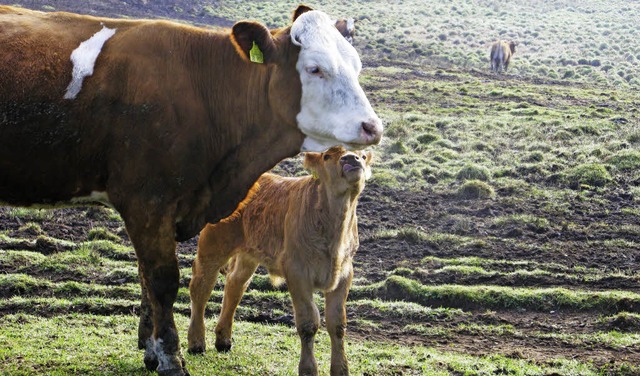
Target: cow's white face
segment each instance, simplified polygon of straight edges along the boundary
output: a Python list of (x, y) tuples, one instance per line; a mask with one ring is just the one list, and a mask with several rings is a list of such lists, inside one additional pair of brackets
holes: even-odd
[(301, 48), (296, 67), (302, 83), (301, 109), (297, 117), (298, 126), (306, 136), (302, 147), (302, 151), (322, 151), (332, 146), (341, 145), (350, 150), (364, 148), (369, 145), (376, 144), (380, 141), (383, 129), (382, 122), (375, 113), (358, 82), (358, 76), (363, 66), (356, 51), (337, 30), (329, 16), (319, 11), (311, 11), (303, 14), (293, 23), (291, 30), (292, 42)]

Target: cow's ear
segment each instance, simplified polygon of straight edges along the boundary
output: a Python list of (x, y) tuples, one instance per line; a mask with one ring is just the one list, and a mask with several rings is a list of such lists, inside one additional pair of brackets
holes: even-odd
[(255, 63), (268, 63), (272, 62), (275, 56), (276, 46), (269, 30), (263, 25), (259, 23), (250, 21), (240, 21), (233, 26), (230, 38), (238, 53), (244, 60)]
[(315, 177), (316, 173), (316, 172), (321, 164), (322, 158), (322, 153), (312, 152), (306, 152), (305, 155), (304, 164), (304, 168), (308, 170), (314, 174)]
[(301, 15), (309, 11), (314, 10), (310, 7), (302, 4), (300, 4), (296, 9), (293, 14), (293, 21), (294, 21)]

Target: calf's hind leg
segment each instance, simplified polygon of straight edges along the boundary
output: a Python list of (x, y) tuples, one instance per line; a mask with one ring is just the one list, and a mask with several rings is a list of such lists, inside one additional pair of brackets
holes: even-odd
[(232, 261), (232, 266), (227, 274), (225, 282), (224, 295), (222, 303), (222, 307), (218, 323), (215, 330), (216, 336), (216, 349), (220, 352), (225, 352), (230, 350), (232, 345), (231, 343), (233, 320), (237, 307), (250, 282), (252, 276), (259, 265), (258, 263), (242, 254), (238, 254)]
[(206, 349), (206, 331), (204, 317), (207, 302), (216, 283), (220, 268), (227, 263), (234, 249), (236, 240), (240, 236), (234, 230), (235, 228), (232, 223), (222, 222), (215, 225), (207, 225), (200, 234), (197, 253), (192, 266), (192, 277), (189, 288), (191, 303), (191, 315), (188, 333), (188, 352), (193, 353), (203, 353)]

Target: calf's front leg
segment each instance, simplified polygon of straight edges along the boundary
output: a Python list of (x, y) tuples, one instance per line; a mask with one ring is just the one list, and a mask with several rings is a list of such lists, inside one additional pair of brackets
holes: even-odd
[(314, 347), (314, 339), (320, 324), (320, 317), (319, 312), (313, 300), (313, 288), (305, 278), (294, 278), (288, 274), (286, 280), (292, 300), (294, 310), (295, 322), (296, 328), (301, 341), (301, 352), (298, 370), (300, 376), (315, 376), (318, 374), (316, 361), (313, 353)]
[(345, 306), (348, 293), (352, 282), (353, 274), (351, 265), (348, 275), (340, 281), (338, 286), (333, 291), (325, 292), (325, 314), (327, 330), (329, 334), (331, 342), (331, 360), (330, 373), (332, 376), (341, 375), (349, 375), (348, 363), (344, 347), (344, 339), (346, 331), (346, 311)]

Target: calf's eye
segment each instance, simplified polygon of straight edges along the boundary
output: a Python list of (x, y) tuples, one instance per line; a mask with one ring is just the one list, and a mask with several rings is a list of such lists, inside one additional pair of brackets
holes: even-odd
[(323, 158), (324, 160), (325, 161), (326, 161), (330, 159), (330, 155), (326, 154), (325, 154)]

